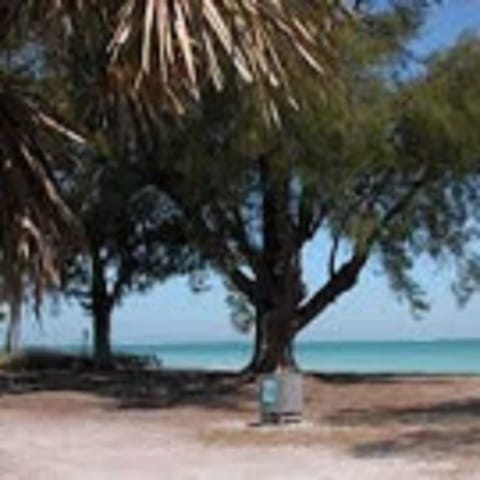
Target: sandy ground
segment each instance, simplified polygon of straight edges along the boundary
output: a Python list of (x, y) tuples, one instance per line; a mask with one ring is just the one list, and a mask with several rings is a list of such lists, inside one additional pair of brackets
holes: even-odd
[(306, 380), (307, 403), (305, 421), (302, 425), (278, 428), (265, 428), (256, 426), (255, 387), (224, 378), (206, 379), (193, 375), (187, 380), (169, 378), (150, 381), (148, 390), (141, 381), (136, 390), (126, 389), (125, 383), (107, 378), (92, 383), (90, 378), (73, 383), (64, 377), (29, 385), (10, 385), (0, 395), (0, 480), (150, 480), (162, 478), (184, 480), (221, 480), (400, 479), (480, 479), (480, 379), (458, 378), (310, 378)]

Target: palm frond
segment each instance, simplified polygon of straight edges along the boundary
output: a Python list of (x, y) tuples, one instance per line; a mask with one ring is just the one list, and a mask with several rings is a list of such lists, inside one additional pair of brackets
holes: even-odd
[(233, 67), (242, 81), (259, 88), (263, 99), (269, 103), (275, 91), (281, 91), (291, 102), (295, 102), (294, 88), (290, 83), (290, 69), (304, 68), (324, 79), (330, 69), (334, 52), (332, 37), (336, 27), (350, 14), (345, 0), (91, 0), (29, 0), (41, 11), (53, 16), (59, 15), (67, 32), (72, 32), (82, 15), (105, 15), (111, 32), (109, 51), (113, 71), (132, 87), (138, 87), (145, 79), (153, 76), (159, 84), (160, 101), (181, 111), (189, 101), (198, 99), (204, 83), (210, 82), (218, 89), (222, 89), (226, 80), (225, 70)]
[(61, 243), (73, 237), (73, 232), (78, 232), (77, 223), (74, 216), (63, 201), (54, 174), (57, 159), (53, 153), (55, 137), (64, 137), (80, 142), (81, 138), (39, 107), (36, 101), (7, 79), (0, 77), (0, 250), (3, 278), (1, 296), (10, 306), (10, 322), (8, 339), (12, 344), (21, 319), (21, 307), (25, 300), (27, 289), (38, 314), (44, 292), (48, 287), (58, 285), (59, 260), (61, 255)]

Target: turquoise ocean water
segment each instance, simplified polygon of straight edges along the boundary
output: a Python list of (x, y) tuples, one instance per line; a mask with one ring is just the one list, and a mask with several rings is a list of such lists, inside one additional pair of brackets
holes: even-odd
[[(414, 342), (315, 342), (299, 343), (296, 347), (296, 357), (302, 369), (328, 373), (416, 373), (439, 374), (480, 374), (480, 340), (454, 340), (450, 341)], [(182, 344), (117, 346), (115, 351), (143, 355), (153, 355), (162, 360), (164, 366), (174, 368), (229, 369), (240, 369), (247, 364), (251, 354), (251, 346), (246, 343), (218, 343), (194, 343)]]

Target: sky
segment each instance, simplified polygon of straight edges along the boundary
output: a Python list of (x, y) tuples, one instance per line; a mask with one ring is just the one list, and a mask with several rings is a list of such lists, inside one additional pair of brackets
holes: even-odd
[[(398, 302), (375, 263), (371, 262), (354, 289), (340, 298), (338, 302), (302, 333), (301, 340), (430, 340), (450, 338), (480, 337), (480, 295), (472, 300), (466, 308), (459, 309), (451, 292), (452, 268), (448, 266), (440, 268), (421, 260), (415, 270), (415, 274), (426, 288), (432, 309), (419, 320), (413, 317), (407, 305)], [(225, 291), (219, 278), (212, 276), (209, 281), (210, 289), (203, 294), (195, 294), (190, 291), (187, 280), (183, 278), (175, 278), (144, 295), (127, 297), (122, 305), (115, 313), (113, 324), (113, 340), (115, 344), (143, 344), (178, 343), (200, 341), (234, 341), (247, 339), (233, 328), (225, 300)], [(412, 45), (417, 56), (425, 57), (437, 49), (453, 44), (463, 30), (480, 32), (480, 0), (450, 0), (436, 8), (421, 35)], [(56, 313), (47, 307), (41, 324), (29, 317), (24, 323), (22, 335), (24, 343), (39, 345), (68, 345), (81, 343), (83, 329), (91, 327), (89, 319), (75, 303), (61, 304)], [(324, 254), (321, 249), (322, 238), (318, 237), (305, 251), (306, 279), (310, 286), (317, 284), (324, 274)]]

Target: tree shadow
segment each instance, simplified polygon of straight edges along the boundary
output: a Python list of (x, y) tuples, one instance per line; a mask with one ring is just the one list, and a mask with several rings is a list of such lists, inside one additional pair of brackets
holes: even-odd
[(438, 458), (453, 455), (478, 456), (480, 452), (480, 393), (478, 398), (468, 398), (456, 401), (440, 402), (417, 407), (405, 408), (379, 408), (373, 407), (366, 409), (346, 409), (340, 410), (326, 418), (332, 426), (345, 426), (357, 428), (359, 433), (354, 437), (361, 437), (366, 427), (368, 432), (366, 438), (373, 432), (376, 438), (372, 440), (360, 441), (354, 440), (351, 450), (355, 456), (365, 458), (373, 457), (384, 458), (391, 456), (406, 455), (432, 457)]
[[(335, 373), (329, 374), (325, 374), (311, 371), (313, 372), (308, 372), (308, 376), (316, 380), (329, 384), (337, 385), (372, 384), (398, 384), (409, 383), (413, 380), (421, 381), (423, 385), (427, 384), (438, 385), (448, 383), (448, 375), (426, 375), (421, 373), (401, 374), (375, 374)], [(455, 376), (460, 377), (460, 375)]]
[(420, 425), (428, 424), (443, 425), (448, 425), (454, 423), (465, 423), (465, 421), (478, 421), (480, 424), (480, 391), (478, 398), (469, 398), (453, 401), (434, 403), (423, 406), (403, 408), (384, 408), (374, 407), (366, 409), (342, 409), (327, 417), (327, 420), (334, 425), (365, 426), (381, 427), (387, 424)]
[(24, 395), (37, 392), (75, 392), (92, 394), (99, 397), (114, 400), (112, 409), (162, 409), (194, 406), (209, 409), (220, 409), (238, 412), (245, 411), (245, 402), (253, 397), (251, 382), (240, 374), (230, 372), (183, 370), (155, 370), (135, 369), (126, 371), (96, 371), (92, 370), (72, 371), (0, 372), (0, 395)]
[(386, 439), (358, 444), (353, 447), (352, 451), (355, 456), (361, 458), (387, 458), (391, 456), (406, 455), (426, 457), (443, 458), (447, 457), (451, 455), (473, 456), (477, 457), (480, 452), (480, 426), (472, 427), (467, 426), (461, 429), (450, 430), (446, 429), (430, 428), (423, 428), (410, 432), (403, 432)]

